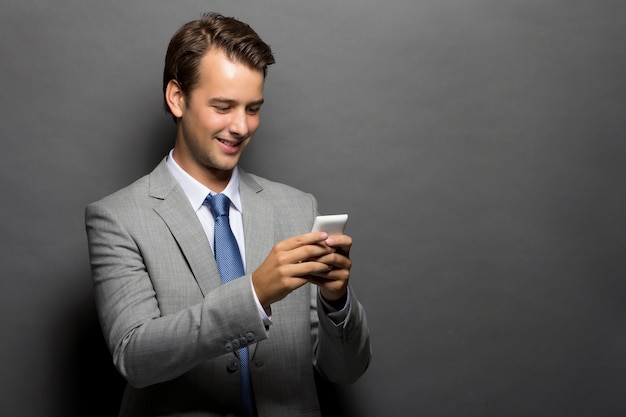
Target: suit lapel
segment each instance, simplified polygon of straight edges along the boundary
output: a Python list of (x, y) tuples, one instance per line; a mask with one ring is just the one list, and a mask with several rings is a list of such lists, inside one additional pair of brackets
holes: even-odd
[(204, 295), (221, 284), (220, 276), (214, 259), (210, 245), (199, 221), (182, 189), (171, 174), (163, 160), (150, 175), (150, 196), (155, 199), (160, 200), (155, 204), (154, 209), (167, 225), (186, 259), (201, 290)]
[(263, 194), (263, 187), (251, 176), (239, 167), (240, 188), (243, 210), (243, 222), (245, 238), (246, 260), (246, 270), (248, 274), (252, 273), (265, 259), (273, 246), (275, 242), (275, 237), (274, 212), (272, 202), (266, 199)]

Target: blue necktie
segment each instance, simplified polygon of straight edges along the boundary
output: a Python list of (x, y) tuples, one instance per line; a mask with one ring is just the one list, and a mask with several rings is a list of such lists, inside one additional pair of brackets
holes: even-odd
[[(205, 199), (205, 203), (211, 207), (215, 219), (214, 238), (214, 247), (216, 262), (222, 279), (222, 283), (226, 283), (244, 275), (244, 269), (238, 245), (230, 227), (229, 220), (229, 216), (230, 200), (225, 194), (217, 194), (212, 196), (210, 195)], [(249, 362), (249, 354), (247, 346), (237, 350), (240, 361), (241, 401), (242, 415), (246, 417), (256, 416), (255, 404), (251, 381)]]

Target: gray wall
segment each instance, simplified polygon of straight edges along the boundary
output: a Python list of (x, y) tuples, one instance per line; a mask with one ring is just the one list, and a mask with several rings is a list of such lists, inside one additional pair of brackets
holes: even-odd
[(5, 0), (0, 7), (0, 195), (0, 272), (0, 361), (0, 413), (8, 416), (51, 417), (114, 415), (121, 386), (102, 341), (94, 310), (83, 223), (83, 206), (147, 173), (172, 145), (173, 125), (161, 110), (160, 78), (166, 43), (179, 25), (211, 9), (249, 21), (275, 49), (278, 64), (270, 69), (262, 125), (243, 163), (251, 171), (314, 193), (324, 213), (350, 212), (349, 233), (354, 237), (352, 285), (369, 312), (375, 355), (368, 373), (354, 386), (335, 389), (346, 398), (342, 414), (356, 416), (626, 416), (626, 303), (625, 299), (626, 179), (626, 28), (621, 0), (520, 0), (164, 1), (64, 1)]

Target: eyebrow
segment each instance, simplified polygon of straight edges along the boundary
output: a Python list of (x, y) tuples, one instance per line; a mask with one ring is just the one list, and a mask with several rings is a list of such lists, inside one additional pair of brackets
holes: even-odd
[[(236, 100), (219, 97), (214, 97), (216, 98), (211, 98), (209, 101), (210, 104), (220, 103), (233, 105), (238, 103)], [(257, 100), (250, 103), (247, 103), (246, 106), (262, 105), (264, 102), (264, 98)]]

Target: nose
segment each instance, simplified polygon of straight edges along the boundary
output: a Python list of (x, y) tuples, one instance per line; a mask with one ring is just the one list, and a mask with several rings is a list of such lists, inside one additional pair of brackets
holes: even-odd
[(232, 117), (230, 125), (230, 130), (231, 134), (239, 137), (243, 137), (247, 136), (249, 131), (248, 116), (244, 109), (232, 112)]

